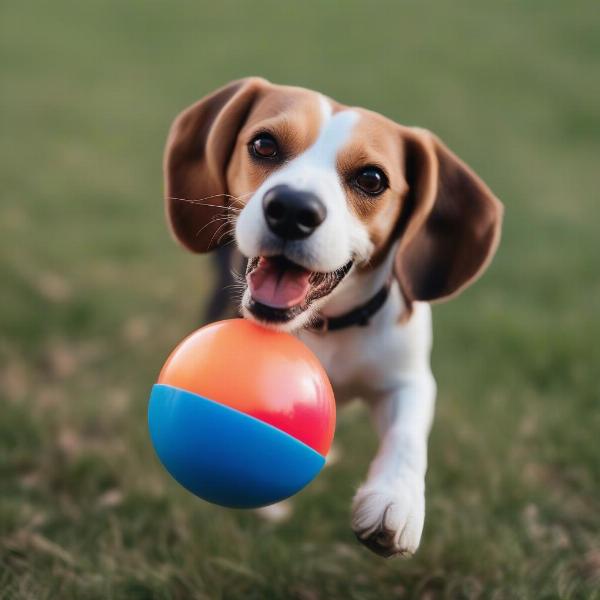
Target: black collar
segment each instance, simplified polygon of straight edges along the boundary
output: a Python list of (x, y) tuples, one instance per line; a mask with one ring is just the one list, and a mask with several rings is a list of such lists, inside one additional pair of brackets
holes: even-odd
[(381, 289), (364, 304), (342, 315), (335, 317), (320, 316), (310, 327), (310, 329), (323, 333), (330, 331), (334, 331), (357, 325), (363, 327), (368, 325), (372, 316), (380, 310), (387, 300), (391, 286), (391, 278)]

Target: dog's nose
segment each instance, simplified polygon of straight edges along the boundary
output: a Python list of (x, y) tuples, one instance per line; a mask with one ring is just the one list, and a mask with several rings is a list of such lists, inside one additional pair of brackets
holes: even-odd
[(317, 195), (306, 191), (296, 190), (286, 185), (278, 185), (266, 192), (263, 198), (263, 210), (267, 224), (273, 233), (285, 240), (297, 240), (310, 236), (319, 225), (326, 219), (326, 208)]

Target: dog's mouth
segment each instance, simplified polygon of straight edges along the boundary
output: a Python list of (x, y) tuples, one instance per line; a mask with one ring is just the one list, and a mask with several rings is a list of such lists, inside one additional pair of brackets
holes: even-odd
[(324, 273), (309, 270), (280, 255), (269, 257), (254, 257), (249, 260), (246, 272), (246, 279), (250, 293), (250, 300), (246, 308), (257, 318), (266, 322), (281, 323), (289, 321), (309, 309), (313, 302), (330, 294), (352, 268), (353, 260), (348, 261), (343, 267), (334, 271)]

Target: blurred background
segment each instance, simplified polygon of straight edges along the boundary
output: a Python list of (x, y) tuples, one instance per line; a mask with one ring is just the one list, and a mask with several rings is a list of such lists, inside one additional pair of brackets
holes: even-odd
[[(229, 2), (129, 0), (29, 2), (6, 0), (0, 8), (2, 146), (0, 158), (0, 598), (301, 598), (597, 598), (600, 585), (599, 322), (598, 159), (600, 152), (600, 16), (597, 2), (360, 2), (356, 0)], [(403, 123), (430, 128), (479, 173), (507, 206), (500, 253), (484, 278), (455, 301), (435, 307), (434, 369), (439, 383), (438, 411), (431, 439), (426, 525), (420, 552), (410, 560), (384, 561), (357, 544), (349, 527), (349, 504), (377, 443), (359, 403), (340, 413), (337, 437), (340, 459), (295, 499), (292, 517), (280, 523), (204, 504), (177, 486), (158, 465), (147, 435), (145, 410), (149, 390), (169, 350), (196, 325), (213, 276), (208, 259), (187, 254), (170, 239), (163, 218), (161, 156), (168, 125), (179, 110), (227, 81), (247, 74), (317, 89), (347, 104), (367, 106)]]

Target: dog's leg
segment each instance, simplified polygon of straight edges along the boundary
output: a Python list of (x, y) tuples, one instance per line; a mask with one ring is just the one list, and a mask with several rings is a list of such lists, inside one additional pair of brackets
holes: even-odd
[(373, 415), (381, 440), (380, 448), (369, 469), (367, 480), (359, 489), (353, 501), (352, 526), (359, 540), (374, 552), (386, 557), (397, 555), (409, 555), (415, 552), (420, 542), (425, 514), (424, 482), (427, 463), (427, 440), (432, 421), (436, 390), (435, 381), (430, 371), (426, 369), (403, 380), (394, 391), (384, 396), (373, 405)]
[(244, 273), (245, 262), (241, 254), (234, 245), (230, 244), (220, 248), (213, 253), (216, 275), (216, 280), (214, 286), (214, 291), (204, 310), (201, 319), (202, 323), (209, 323), (217, 320), (239, 316), (239, 312), (238, 303), (234, 300), (233, 288), (235, 281), (232, 271)]

